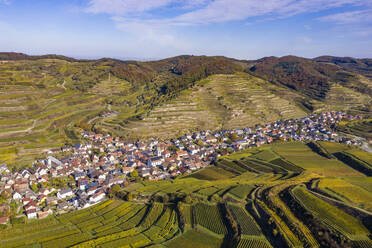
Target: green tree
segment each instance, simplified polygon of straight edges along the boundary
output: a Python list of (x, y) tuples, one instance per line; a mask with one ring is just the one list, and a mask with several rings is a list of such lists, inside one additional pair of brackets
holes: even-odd
[(136, 178), (140, 175), (138, 175), (138, 171), (136, 170), (132, 170), (134, 171), (130, 172), (130, 176), (134, 178)]
[(168, 203), (169, 201), (169, 196), (166, 194), (162, 196), (163, 203)]
[(192, 199), (190, 195), (188, 195), (182, 200), (187, 204), (191, 204), (192, 203)]
[(128, 201), (132, 201), (133, 199), (133, 194), (129, 192), (125, 197), (126, 200)]
[(230, 140), (234, 142), (235, 141), (239, 140), (239, 136), (237, 134), (233, 133), (229, 135)]
[(115, 184), (111, 189), (112, 193), (115, 193), (120, 191), (121, 189), (119, 185), (117, 184)]
[(172, 145), (167, 148), (168, 150), (169, 151), (173, 153), (177, 152), (179, 150), (177, 146), (173, 145)]
[(180, 212), (182, 212), (184, 208), (182, 202), (178, 202), (177, 205), (178, 208)]
[(30, 185), (31, 189), (36, 193), (38, 190), (39, 189), (37, 184), (34, 183)]

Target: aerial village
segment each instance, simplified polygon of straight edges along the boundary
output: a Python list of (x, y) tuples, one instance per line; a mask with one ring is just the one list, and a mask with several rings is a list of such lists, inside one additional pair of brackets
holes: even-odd
[(159, 180), (170, 179), (199, 170), (210, 165), (218, 157), (247, 148), (256, 147), (278, 140), (287, 141), (329, 141), (343, 143), (350, 145), (360, 145), (359, 141), (339, 135), (333, 129), (334, 124), (342, 120), (352, 120), (363, 119), (359, 116), (352, 116), (342, 112), (326, 112), (292, 120), (278, 121), (264, 125), (257, 125), (253, 128), (222, 130), (214, 132), (206, 130), (187, 134), (181, 137), (165, 141), (160, 141), (155, 139), (147, 141), (125, 142), (118, 137), (90, 132), (82, 132), (83, 143), (51, 150), (45, 158), (34, 162), (31, 168), (11, 172), (6, 164), (0, 164), (0, 224), (7, 224), (11, 215), (16, 217), (25, 216), (30, 219), (43, 218), (51, 214), (58, 214), (88, 207), (105, 200), (114, 185), (122, 187), (130, 183), (145, 180)]

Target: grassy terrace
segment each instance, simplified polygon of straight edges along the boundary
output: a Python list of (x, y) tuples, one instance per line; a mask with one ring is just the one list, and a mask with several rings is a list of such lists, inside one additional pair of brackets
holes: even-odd
[[(42, 91), (35, 89), (35, 94), (27, 97), (28, 101), (20, 102), (18, 106), (22, 106), (22, 109), (15, 107), (6, 107), (0, 108), (0, 123), (2, 128), (0, 134), (0, 160), (11, 164), (17, 162), (17, 166), (22, 166), (26, 162), (34, 158), (33, 154), (40, 156), (42, 152), (50, 148), (63, 146), (66, 142), (78, 142), (74, 133), (74, 124), (78, 123), (85, 120), (87, 116), (96, 114), (104, 108), (101, 97), (90, 95), (84, 95), (75, 91), (57, 90), (54, 95), (49, 95)], [(9, 91), (5, 95), (9, 97)], [(66, 132), (66, 128), (71, 131)], [(13, 147), (9, 150), (7, 147)], [(2, 96), (0, 93), (0, 100)]]
[[(26, 61), (20, 61), (3, 64), (0, 67), (0, 145), (0, 161), (19, 167), (25, 166), (29, 166), (31, 161), (38, 157), (42, 156), (43, 152), (51, 148), (60, 147), (69, 142), (79, 142), (75, 133), (75, 124), (85, 121), (90, 116), (94, 116), (104, 109), (105, 105), (102, 97), (93, 94), (85, 93), (62, 86), (64, 80), (57, 75), (58, 68), (71, 67), (70, 69), (81, 70), (66, 62), (57, 60), (45, 61), (42, 60), (31, 63)], [(50, 69), (45, 69), (48, 73), (42, 72), (44, 66), (50, 66)]]
[[(273, 247), (328, 247), (332, 244), (338, 244), (344, 247), (370, 247), (371, 227), (365, 214), (369, 212), (372, 193), (372, 181), (366, 176), (334, 158), (327, 159), (312, 151), (304, 143), (295, 143), (275, 144), (248, 150), (224, 157), (213, 166), (183, 177), (168, 181), (147, 181), (131, 184), (123, 188), (120, 197), (130, 194), (130, 201), (125, 201), (115, 198), (83, 210), (49, 217), (47, 219), (30, 221), (25, 224), (18, 224), (17, 219), (12, 219), (11, 224), (0, 231), (0, 247), (179, 247), (226, 247)], [(339, 151), (350, 152), (369, 161), (371, 154), (342, 145), (321, 142), (322, 147), (332, 154)], [(335, 204), (337, 200), (345, 205)], [(315, 191), (323, 197), (311, 192)], [(293, 173), (298, 168), (303, 169)]]
[[(33, 61), (11, 61), (0, 65), (0, 161), (19, 167), (23, 167), (49, 149), (62, 146), (66, 143), (78, 142), (78, 138), (76, 124), (87, 123), (98, 130), (129, 138), (147, 137), (151, 136), (166, 137), (177, 135), (189, 130), (244, 127), (273, 120), (299, 117), (307, 114), (290, 101), (299, 96), (295, 93), (244, 73), (229, 75), (216, 75), (200, 81), (168, 102), (163, 95), (158, 96), (159, 106), (150, 104), (153, 96), (157, 94), (153, 86), (133, 83), (112, 75), (109, 71), (111, 66), (99, 65), (90, 62), (82, 63), (73, 63), (56, 59), (45, 59)], [(154, 84), (166, 82), (171, 76), (166, 73), (155, 78)], [(98, 115), (105, 111), (117, 111), (118, 115), (103, 119)], [(141, 120), (132, 117), (142, 115)]]
[(186, 130), (205, 129), (230, 128), (245, 127), (280, 119), (296, 118), (306, 115), (297, 105), (291, 103), (290, 99), (298, 97), (295, 93), (289, 92), (280, 87), (269, 84), (267, 81), (244, 74), (237, 74), (233, 75), (216, 75), (200, 81), (193, 88), (183, 91), (180, 96), (170, 102), (157, 107), (146, 116), (143, 121), (139, 121), (131, 122), (125, 129), (129, 132), (134, 132), (141, 136), (145, 137), (151, 135), (163, 137), (168, 137), (183, 134)]
[(318, 198), (309, 192), (303, 187), (298, 186), (292, 190), (292, 192), (296, 199), (309, 211), (317, 218), (322, 222), (324, 222), (329, 228), (334, 229), (351, 238), (352, 239), (364, 239), (371, 233), (363, 225), (361, 222), (334, 206)]

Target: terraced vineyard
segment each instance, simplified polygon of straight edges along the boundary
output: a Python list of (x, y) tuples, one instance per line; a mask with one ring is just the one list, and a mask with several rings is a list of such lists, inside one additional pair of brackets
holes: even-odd
[(35, 157), (39, 157), (44, 152), (51, 148), (58, 148), (62, 146), (67, 142), (72, 143), (79, 141), (74, 125), (88, 119), (92, 116), (96, 115), (105, 108), (102, 97), (87, 93), (83, 94), (76, 90), (68, 89), (63, 85), (63, 81), (58, 80), (55, 76), (44, 74), (39, 70), (44, 66), (50, 66), (61, 67), (65, 66), (68, 62), (58, 61), (42, 61), (31, 64), (26, 62), (10, 62), (0, 66), (0, 160), (11, 164), (17, 161), (17, 166), (23, 166), (26, 164), (30, 164)]
[[(155, 137), (161, 138), (177, 136), (189, 131), (205, 129), (240, 128), (261, 124), (276, 120), (295, 118), (307, 115), (309, 110), (348, 109), (357, 113), (367, 114), (371, 103), (369, 92), (371, 84), (367, 78), (361, 78), (361, 84), (347, 85), (348, 81), (330, 82), (331, 87), (324, 99), (308, 99), (301, 90), (295, 90), (262, 78), (260, 74), (242, 72), (250, 63), (219, 57), (182, 56), (159, 61), (141, 62), (104, 59), (94, 61), (78, 60), (61, 56), (48, 56), (30, 57), (23, 55), (2, 54), (3, 60), (0, 64), (0, 161), (19, 167), (28, 166), (45, 151), (80, 141), (79, 131), (92, 129), (102, 133), (106, 132), (131, 139)], [(370, 137), (368, 121), (336, 127), (345, 132), (353, 132), (361, 136)], [(361, 85), (366, 88), (366, 93), (361, 93)], [(179, 72), (173, 71), (177, 67), (184, 68)], [(208, 70), (201, 66), (202, 60)]]
[(234, 203), (228, 203), (228, 208), (231, 212), (238, 224), (240, 228), (242, 236), (243, 239), (244, 237), (245, 236), (263, 236), (263, 234), (254, 220), (247, 212), (242, 206), (233, 204)]
[(351, 109), (356, 109), (361, 107), (367, 104), (367, 105), (371, 103), (371, 98), (358, 92), (348, 88), (342, 86), (337, 84), (333, 84), (331, 88), (329, 93), (328, 93), (325, 101), (324, 110), (328, 111), (333, 110), (341, 110), (343, 111)]
[(162, 243), (171, 238), (179, 232), (178, 224), (175, 211), (168, 208), (163, 211), (164, 205), (155, 203), (153, 207), (142, 204), (129, 203), (117, 200), (115, 201), (110, 200), (99, 204), (93, 207), (70, 214), (66, 214), (31, 223), (22, 227), (15, 227), (7, 232), (0, 233), (1, 239), (0, 243), (1, 247), (18, 247), (24, 245), (29, 246), (40, 245), (43, 247), (66, 247), (70, 246), (75, 247), (114, 247), (128, 245), (141, 246), (148, 245), (152, 243)]
[(350, 134), (355, 135), (369, 139), (371, 139), (372, 135), (372, 127), (371, 129), (372, 120), (370, 119), (367, 119), (359, 121), (354, 121), (343, 123), (341, 123), (335, 128), (339, 131)]
[(189, 130), (203, 129), (234, 128), (250, 126), (260, 123), (264, 123), (280, 119), (297, 118), (307, 115), (296, 104), (292, 104), (290, 100), (299, 96), (294, 93), (291, 93), (280, 87), (269, 84), (267, 81), (245, 74), (237, 74), (235, 75), (216, 75), (197, 82), (196, 86), (186, 91), (182, 92), (180, 96), (168, 103), (157, 107), (153, 110), (141, 121), (131, 122), (126, 128), (129, 132), (136, 133), (143, 136), (149, 136), (170, 137), (182, 134)]
[(325, 224), (329, 228), (341, 233), (348, 237), (352, 239), (357, 239), (360, 237), (366, 238), (370, 233), (363, 225), (360, 221), (349, 215), (344, 212), (336, 207), (318, 198), (309, 192), (303, 187), (297, 185), (292, 191), (294, 196), (305, 209), (309, 211), (320, 221)]
[[(22, 167), (29, 164), (43, 153), (53, 148), (59, 148), (67, 143), (72, 144), (80, 141), (79, 132), (83, 129), (94, 128), (103, 132), (105, 131), (129, 138), (155, 136), (159, 137), (172, 136), (183, 133), (188, 130), (243, 127), (276, 119), (297, 117), (306, 115), (301, 109), (287, 100), (299, 96), (277, 86), (272, 85), (265, 81), (243, 73), (234, 75), (215, 75), (199, 82), (195, 86), (184, 91), (170, 102), (160, 96), (154, 100), (157, 85), (173, 77), (166, 73), (154, 79), (154, 85), (139, 85), (111, 74), (113, 65), (108, 62), (73, 62), (57, 59), (41, 59), (33, 61), (9, 61), (0, 64), (0, 161)], [(103, 118), (101, 113), (116, 111), (113, 115)], [(158, 107), (156, 101), (162, 102)]]
[[(167, 181), (147, 181), (129, 184), (114, 198), (82, 210), (49, 217), (41, 220), (31, 220), (22, 225), (13, 217), (9, 225), (0, 230), (0, 247), (166, 247), (335, 247), (371, 247), (372, 241), (370, 237), (372, 231), (370, 205), (372, 193), (372, 179), (333, 157), (326, 158), (313, 151), (302, 142), (275, 144), (239, 152), (230, 156), (221, 157), (215, 165), (187, 176)], [(342, 152), (358, 155), (365, 161), (370, 161), (370, 154), (347, 146), (321, 142), (320, 145), (331, 154)], [(118, 199), (130, 193), (131, 201), (125, 201)]]
[(238, 199), (243, 200), (256, 188), (254, 185), (248, 185), (242, 184), (244, 185), (239, 185), (235, 187), (228, 191), (228, 195), (229, 194), (233, 195), (233, 197), (237, 197)]
[(340, 200), (349, 202), (353, 204), (358, 207), (363, 208), (369, 211), (372, 211), (372, 193), (362, 188), (352, 184), (344, 180), (337, 178), (326, 178), (318, 181), (316, 185), (318, 189), (331, 196), (335, 198)]
[(203, 229), (201, 230), (206, 229), (210, 231), (217, 236), (223, 238), (223, 237), (227, 232), (226, 228), (221, 218), (222, 217), (220, 212), (217, 206), (200, 203), (199, 203), (194, 206), (195, 217), (195, 221), (198, 228)]

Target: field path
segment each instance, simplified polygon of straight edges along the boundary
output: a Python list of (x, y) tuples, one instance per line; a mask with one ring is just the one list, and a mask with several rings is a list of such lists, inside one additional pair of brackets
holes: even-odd
[(22, 130), (13, 131), (1, 133), (0, 136), (1, 137), (7, 136), (13, 134), (19, 133), (23, 133), (30, 132), (34, 127), (35, 129), (36, 124), (36, 120), (33, 120), (33, 122), (32, 126), (26, 129)]
[(63, 84), (61, 85), (64, 89), (68, 90), (67, 89), (65, 86), (66, 81), (64, 80)]
[(97, 116), (93, 118), (88, 121), (87, 123), (90, 124), (95, 120), (100, 118), (101, 117)]

